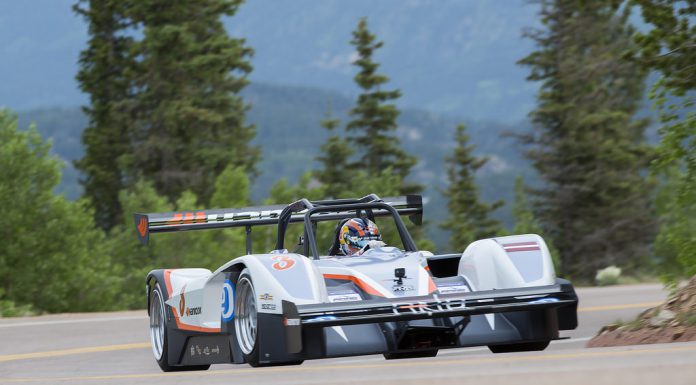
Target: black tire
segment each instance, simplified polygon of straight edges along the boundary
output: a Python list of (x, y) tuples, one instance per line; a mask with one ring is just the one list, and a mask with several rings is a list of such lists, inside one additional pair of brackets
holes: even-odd
[(510, 353), (514, 352), (537, 351), (542, 351), (546, 349), (551, 341), (539, 341), (537, 342), (529, 342), (513, 344), (499, 345), (488, 345), (489, 349), (494, 353)]
[(150, 294), (150, 307), (149, 311), (150, 323), (150, 335), (153, 352), (156, 360), (162, 371), (166, 372), (207, 370), (211, 365), (179, 366), (173, 366), (168, 364), (168, 312), (169, 310), (164, 303), (164, 296), (160, 285), (157, 282)]
[[(256, 295), (252, 280), (249, 271), (245, 268), (240, 274), (235, 284), (235, 302), (234, 307), (235, 337), (246, 362), (253, 367), (281, 366), (302, 364), (304, 360), (282, 362), (260, 363), (259, 342), (258, 333), (260, 333), (258, 322), (258, 314), (256, 304)], [(251, 328), (255, 330), (252, 344), (249, 334)], [(246, 319), (251, 315), (250, 311), (254, 314), (253, 319)], [(251, 298), (246, 297), (251, 294)]]
[(383, 355), (386, 360), (416, 358), (435, 357), (438, 353), (438, 349), (433, 349), (431, 350), (425, 350), (409, 352), (396, 352), (384, 353)]

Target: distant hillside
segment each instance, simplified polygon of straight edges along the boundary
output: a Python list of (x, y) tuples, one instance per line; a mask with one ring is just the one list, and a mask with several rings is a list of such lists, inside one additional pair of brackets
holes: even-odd
[[(525, 81), (527, 71), (514, 63), (532, 50), (532, 42), (521, 37), (522, 29), (537, 25), (537, 6), (524, 0), (488, 1), (350, 0), (246, 1), (235, 16), (224, 20), (231, 35), (244, 37), (255, 52), (251, 81), (316, 87), (352, 94), (357, 91), (352, 80), (355, 71), (350, 64), (354, 54), (348, 42), (360, 17), (367, 16), (370, 27), (386, 45), (375, 54), (384, 72), (392, 78), (392, 84), (404, 90), (403, 105), (479, 119), (512, 122), (523, 119), (533, 104), (536, 85)], [(4, 1), (0, 7), (0, 74), (0, 104), (19, 110), (50, 106), (74, 106), (86, 102), (86, 96), (80, 93), (74, 80), (79, 53), (87, 43), (87, 25), (70, 9), (76, 0)]]
[[(292, 183), (303, 173), (316, 167), (314, 159), (328, 134), (318, 124), (330, 108), (338, 118), (344, 118), (354, 100), (339, 93), (311, 88), (281, 86), (253, 83), (244, 92), (244, 99), (253, 106), (248, 115), (248, 120), (257, 125), (257, 136), (254, 142), (262, 146), (263, 160), (260, 166), (262, 173), (253, 184), (253, 198), (258, 201), (265, 197), (271, 185), (280, 178), (286, 178)], [(445, 187), (444, 157), (453, 149), (452, 135), (459, 120), (415, 109), (405, 109), (399, 119), (400, 127), (398, 133), (404, 147), (420, 159), (412, 178), (428, 186), (426, 216), (434, 224), (442, 219), (446, 214), (443, 198), (438, 191)], [(511, 139), (501, 137), (501, 133), (511, 130), (520, 131), (523, 127), (491, 122), (468, 122), (469, 132), (479, 154), (485, 154), (492, 159), (480, 173), (479, 181), (484, 199), (492, 201), (498, 199), (510, 200), (515, 175), (530, 172)], [(80, 139), (81, 133), (86, 124), (86, 119), (79, 108), (52, 108), (24, 111), (19, 114), (21, 127), (26, 127), (33, 121), (43, 136), (52, 138), (55, 153), (67, 162), (61, 189), (69, 198), (77, 198), (81, 193), (77, 172), (72, 166), (72, 160), (82, 157), (83, 151)], [(510, 225), (510, 209), (506, 206), (496, 215)], [(433, 226), (432, 236), (441, 241), (445, 239), (442, 233)]]

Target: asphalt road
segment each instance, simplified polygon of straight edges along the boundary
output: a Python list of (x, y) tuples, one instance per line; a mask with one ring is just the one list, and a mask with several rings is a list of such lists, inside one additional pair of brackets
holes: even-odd
[(405, 384), (429, 382), (434, 384), (508, 384), (512, 383), (557, 384), (653, 384), (657, 382), (696, 385), (696, 343), (682, 343), (609, 348), (584, 348), (585, 343), (603, 325), (620, 319), (629, 320), (644, 309), (659, 303), (666, 295), (659, 284), (580, 289), (579, 329), (563, 334), (571, 339), (552, 342), (549, 348), (542, 352), (502, 354), (494, 355), (485, 348), (471, 348), (444, 350), (435, 358), (385, 361), (381, 355), (307, 361), (302, 366), (267, 368), (252, 368), (246, 365), (215, 365), (205, 372), (162, 373), (154, 361), (148, 341), (148, 322), (144, 311), (107, 313), (53, 315), (38, 317), (0, 319), (0, 384), (26, 383), (49, 384), (200, 384)]

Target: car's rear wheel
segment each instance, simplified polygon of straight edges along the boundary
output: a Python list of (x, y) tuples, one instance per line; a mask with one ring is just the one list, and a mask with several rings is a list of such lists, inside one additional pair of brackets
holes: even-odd
[(167, 308), (164, 302), (164, 297), (160, 284), (156, 283), (150, 295), (149, 320), (150, 318), (150, 336), (153, 353), (158, 364), (164, 372), (177, 371), (207, 370), (210, 365), (182, 366), (172, 366), (168, 364), (168, 359), (167, 322)]
[(415, 358), (434, 357), (438, 354), (438, 349), (433, 349), (429, 350), (425, 350), (409, 352), (396, 352), (384, 353), (384, 358), (388, 360), (399, 359)]
[(546, 340), (548, 341), (529, 342), (513, 344), (497, 345), (492, 345), (488, 346), (492, 353), (509, 353), (513, 352), (536, 351), (541, 351), (545, 349), (549, 345), (550, 341)]

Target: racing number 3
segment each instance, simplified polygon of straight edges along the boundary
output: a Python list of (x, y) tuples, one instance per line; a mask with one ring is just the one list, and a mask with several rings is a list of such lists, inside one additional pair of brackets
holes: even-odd
[(291, 268), (295, 265), (296, 262), (292, 257), (285, 255), (281, 256), (275, 256), (271, 258), (275, 261), (277, 261), (272, 264), (272, 268), (276, 270), (282, 271), (283, 270), (287, 270)]

